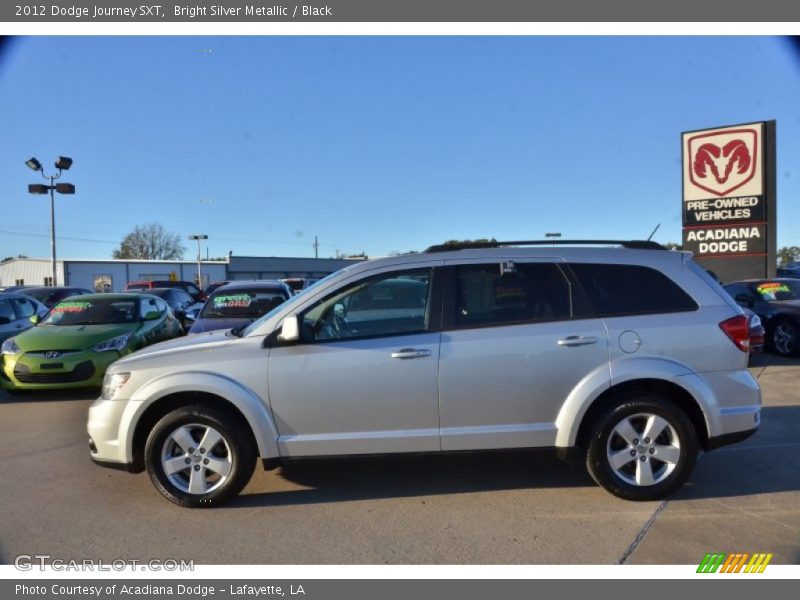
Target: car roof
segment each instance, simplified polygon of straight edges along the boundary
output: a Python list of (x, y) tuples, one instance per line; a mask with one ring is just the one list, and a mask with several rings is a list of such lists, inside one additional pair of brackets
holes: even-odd
[(434, 261), (451, 261), (455, 262), (474, 259), (493, 260), (535, 258), (552, 258), (575, 262), (607, 262), (650, 266), (673, 264), (689, 257), (691, 253), (687, 252), (652, 248), (626, 248), (608, 241), (605, 245), (579, 245), (571, 246), (563, 244), (555, 245), (513, 246), (441, 249), (431, 252), (412, 253), (357, 262), (339, 271), (352, 274), (377, 268)]
[(729, 282), (723, 285), (744, 284), (750, 283), (771, 282), (796, 282), (800, 281), (800, 279), (794, 278), (777, 277), (773, 278), (760, 278), (746, 279)]
[(286, 290), (285, 284), (283, 282), (276, 280), (254, 280), (250, 281), (234, 281), (221, 286), (214, 290), (213, 294), (216, 294), (221, 291), (228, 291), (246, 289), (280, 290)]
[(32, 300), (40, 304), (42, 303), (36, 299), (21, 292), (13, 291), (11, 292), (0, 292), (0, 299), (5, 299), (20, 298), (28, 300)]
[(155, 288), (137, 289), (130, 290), (126, 293), (131, 293), (139, 295), (145, 295), (150, 294), (159, 296), (164, 293), (174, 290), (176, 288), (160, 287), (153, 287)]
[(85, 288), (74, 286), (34, 286), (32, 287), (26, 287), (25, 290), (29, 292), (31, 291), (50, 290), (54, 291), (67, 290), (84, 290)]
[[(121, 292), (119, 293), (93, 293), (80, 296), (80, 301), (105, 300), (128, 300), (134, 297), (144, 296), (147, 294), (133, 294), (129, 292)], [(69, 301), (69, 299), (65, 299), (64, 301)]]

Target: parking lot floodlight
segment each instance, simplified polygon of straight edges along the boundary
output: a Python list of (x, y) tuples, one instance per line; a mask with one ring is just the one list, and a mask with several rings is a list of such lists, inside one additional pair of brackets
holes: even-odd
[(32, 157), (26, 161), (25, 164), (30, 168), (35, 171), (39, 171), (42, 170), (42, 166), (40, 162), (34, 157)]
[(76, 189), (74, 184), (66, 183), (59, 183), (55, 185), (55, 189), (58, 193), (63, 194), (75, 194)]
[(73, 161), (70, 157), (59, 156), (55, 163), (55, 167), (60, 170), (67, 170), (72, 166)]
[(209, 236), (206, 234), (193, 234), (188, 236), (188, 240), (192, 240), (197, 242), (197, 284), (198, 288), (203, 288), (202, 282), (201, 263), (201, 249), (200, 244), (201, 240), (207, 240)]
[(47, 194), (49, 190), (49, 186), (42, 184), (29, 184), (28, 189), (29, 193), (34, 194)]

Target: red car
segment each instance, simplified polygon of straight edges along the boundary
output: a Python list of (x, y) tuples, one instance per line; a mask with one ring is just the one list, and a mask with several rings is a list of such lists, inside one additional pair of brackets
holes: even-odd
[(158, 288), (181, 288), (191, 295), (196, 302), (203, 302), (207, 299), (207, 295), (192, 282), (184, 281), (158, 280), (147, 281), (147, 280), (129, 282), (126, 286), (124, 291), (143, 290)]

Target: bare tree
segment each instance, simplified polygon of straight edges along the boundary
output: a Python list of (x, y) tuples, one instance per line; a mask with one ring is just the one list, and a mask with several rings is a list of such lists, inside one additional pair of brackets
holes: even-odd
[(174, 260), (184, 259), (184, 248), (179, 234), (166, 231), (162, 225), (157, 223), (148, 223), (143, 225), (138, 225), (128, 234), (122, 240), (119, 248), (113, 251), (112, 257), (116, 259)]

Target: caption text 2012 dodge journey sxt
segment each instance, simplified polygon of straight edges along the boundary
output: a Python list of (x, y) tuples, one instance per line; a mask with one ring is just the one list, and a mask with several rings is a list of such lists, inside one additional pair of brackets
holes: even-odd
[(326, 278), (243, 329), (197, 335), (152, 346), (117, 361), (108, 369), (101, 397), (90, 408), (88, 424), (92, 460), (102, 465), (148, 472), (156, 488), (171, 501), (184, 506), (218, 506), (236, 495), (249, 480), (259, 456), (267, 468), (296, 457), (547, 447), (584, 450), (589, 474), (612, 494), (631, 500), (662, 499), (687, 480), (701, 451), (747, 438), (760, 424), (760, 388), (747, 369), (749, 333), (747, 316), (689, 256), (644, 241), (564, 247), (515, 242), (462, 247), (433, 247), (422, 253), (357, 263)]

